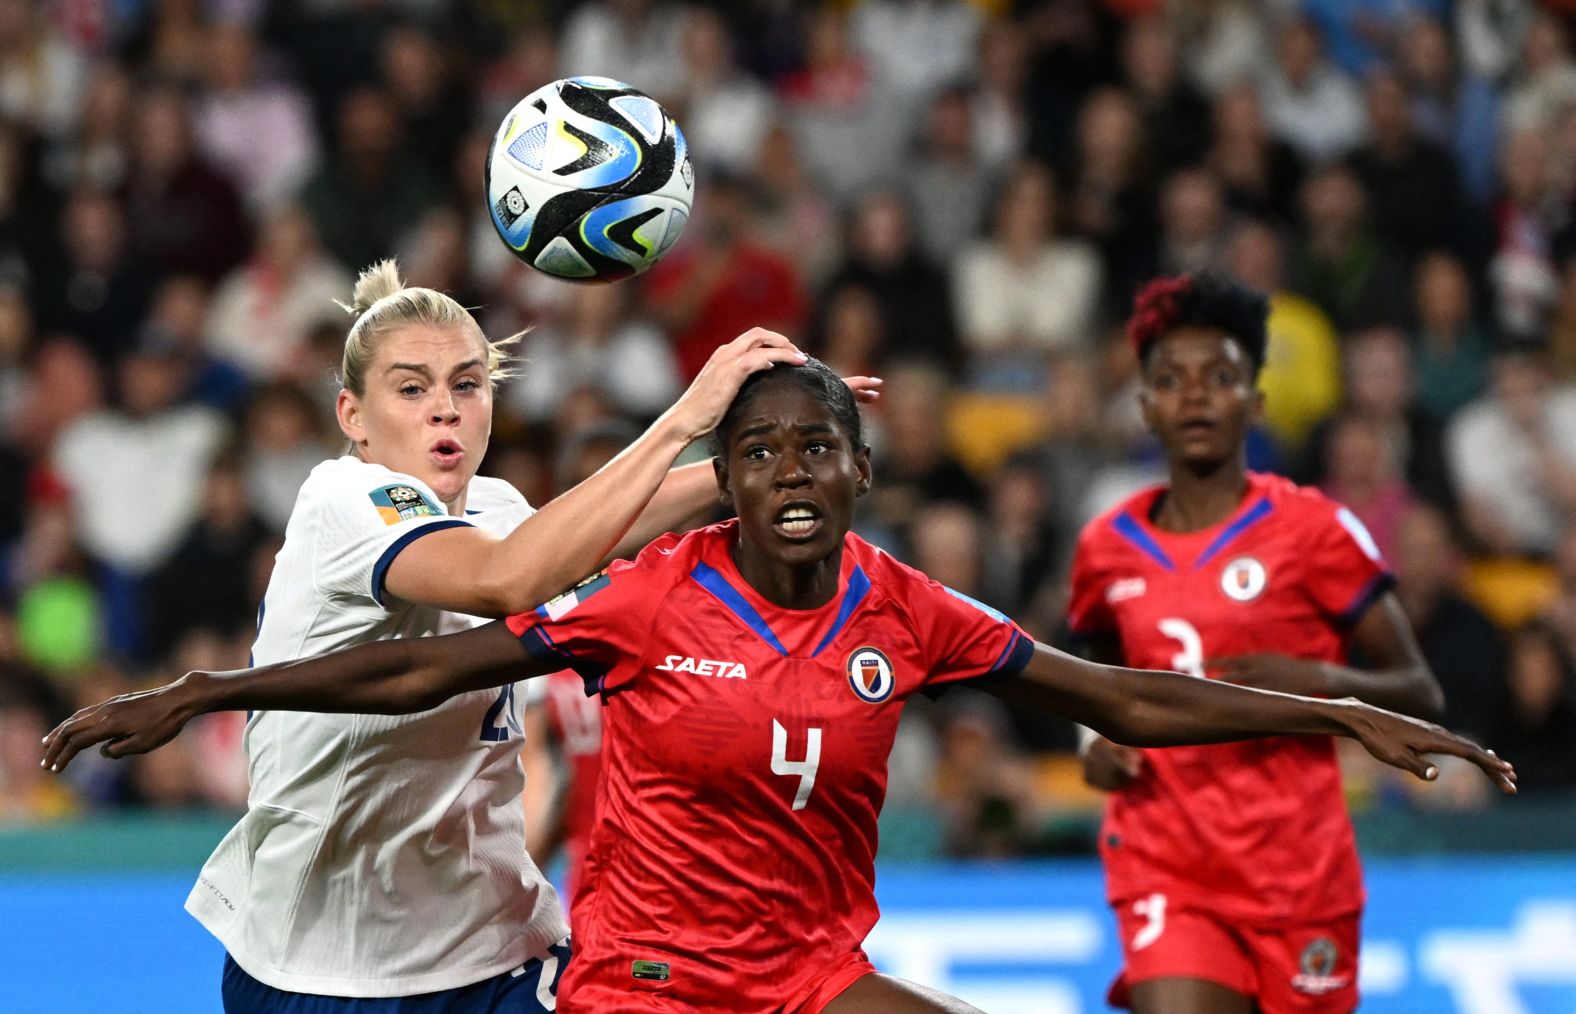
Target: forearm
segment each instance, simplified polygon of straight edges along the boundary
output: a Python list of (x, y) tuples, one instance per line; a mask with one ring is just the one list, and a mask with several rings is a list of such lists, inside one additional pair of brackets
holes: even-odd
[(484, 573), (477, 575), (489, 607), (483, 614), (506, 615), (526, 611), (575, 584), (597, 569), (626, 535), (667, 479), (673, 461), (690, 442), (691, 434), (684, 433), (664, 416), (624, 451), (588, 479), (550, 502), (512, 532), (484, 562)]
[(626, 534), (602, 563), (631, 556), (657, 537), (675, 529), (716, 502), (718, 490), (714, 469), (709, 459), (705, 461), (670, 469), (659, 488)]
[(1324, 695), (1333, 698), (1351, 697), (1377, 707), (1433, 722), (1441, 721), (1444, 713), (1443, 692), (1425, 664), (1392, 668), (1366, 670), (1324, 662)]
[(462, 692), (503, 685), (546, 671), (547, 666), (528, 654), (503, 624), (497, 623), (452, 635), (382, 640), (302, 659), (219, 673), (192, 672), (183, 678), (194, 714), (232, 710), (276, 710), (332, 713), (403, 714), (427, 710)]

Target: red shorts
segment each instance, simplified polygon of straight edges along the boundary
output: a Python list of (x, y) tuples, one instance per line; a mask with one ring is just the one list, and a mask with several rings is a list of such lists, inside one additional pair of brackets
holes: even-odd
[(867, 974), (874, 974), (876, 970), (863, 951), (859, 950), (829, 967), (808, 991), (790, 1000), (783, 1009), (793, 1014), (819, 1014), (830, 1002), (847, 989), (857, 980)]
[(1128, 1008), (1131, 987), (1145, 981), (1175, 977), (1207, 980), (1254, 999), (1263, 1014), (1347, 1014), (1358, 1007), (1357, 964), (1360, 916), (1356, 914), (1333, 921), (1292, 927), (1258, 928), (1232, 925), (1204, 909), (1169, 906), (1163, 894), (1128, 900), (1115, 906), (1126, 965), (1110, 989), (1108, 1000), (1113, 1006)]

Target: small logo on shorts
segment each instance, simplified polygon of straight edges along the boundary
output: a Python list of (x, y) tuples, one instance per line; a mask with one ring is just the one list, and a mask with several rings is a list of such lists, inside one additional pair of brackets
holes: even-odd
[(1292, 977), (1292, 987), (1300, 992), (1311, 995), (1321, 995), (1345, 988), (1350, 983), (1350, 975), (1334, 975), (1338, 957), (1337, 949), (1332, 940), (1325, 937), (1317, 937), (1304, 948), (1299, 960), (1300, 972)]
[(1251, 601), (1262, 593), (1267, 583), (1267, 570), (1261, 562), (1251, 557), (1239, 557), (1227, 563), (1221, 574), (1220, 585), (1226, 596), (1234, 601), (1243, 603)]
[(879, 703), (890, 697), (895, 686), (895, 679), (890, 661), (882, 652), (873, 647), (865, 646), (855, 650), (847, 659), (847, 670), (850, 686), (859, 698), (869, 703)]
[(636, 979), (667, 982), (670, 977), (670, 967), (668, 963), (648, 960), (637, 959), (632, 962), (632, 977)]

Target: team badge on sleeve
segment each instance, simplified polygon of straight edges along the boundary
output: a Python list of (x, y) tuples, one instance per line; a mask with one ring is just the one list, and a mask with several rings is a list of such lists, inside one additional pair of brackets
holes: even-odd
[(442, 516), (446, 514), (414, 487), (407, 485), (391, 485), (374, 490), (368, 495), (387, 525), (394, 525), (406, 520), (426, 516)]
[(1253, 557), (1239, 557), (1229, 562), (1223, 569), (1220, 582), (1221, 590), (1233, 601), (1245, 603), (1257, 598), (1263, 591), (1267, 583), (1267, 571), (1263, 564)]
[(882, 652), (873, 647), (865, 646), (857, 649), (850, 654), (847, 663), (847, 670), (851, 688), (859, 698), (869, 703), (879, 703), (891, 696), (895, 686), (895, 679), (890, 661)]
[(587, 578), (568, 591), (537, 607), (538, 614), (552, 621), (557, 621), (575, 609), (579, 604), (607, 586), (610, 582), (607, 570), (603, 570)]

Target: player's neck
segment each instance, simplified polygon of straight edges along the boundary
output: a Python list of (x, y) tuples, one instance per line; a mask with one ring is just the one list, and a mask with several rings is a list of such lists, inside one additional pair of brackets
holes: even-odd
[(734, 560), (740, 574), (752, 589), (772, 604), (781, 608), (799, 610), (815, 609), (825, 605), (833, 599), (839, 587), (842, 549), (840, 545), (826, 558), (801, 565), (793, 565), (774, 560), (741, 539), (734, 549)]
[(1190, 532), (1209, 528), (1229, 518), (1240, 506), (1249, 486), (1244, 458), (1240, 454), (1213, 467), (1200, 469), (1173, 462), (1170, 468), (1170, 484), (1152, 512), (1151, 521), (1161, 530), (1173, 532)]

